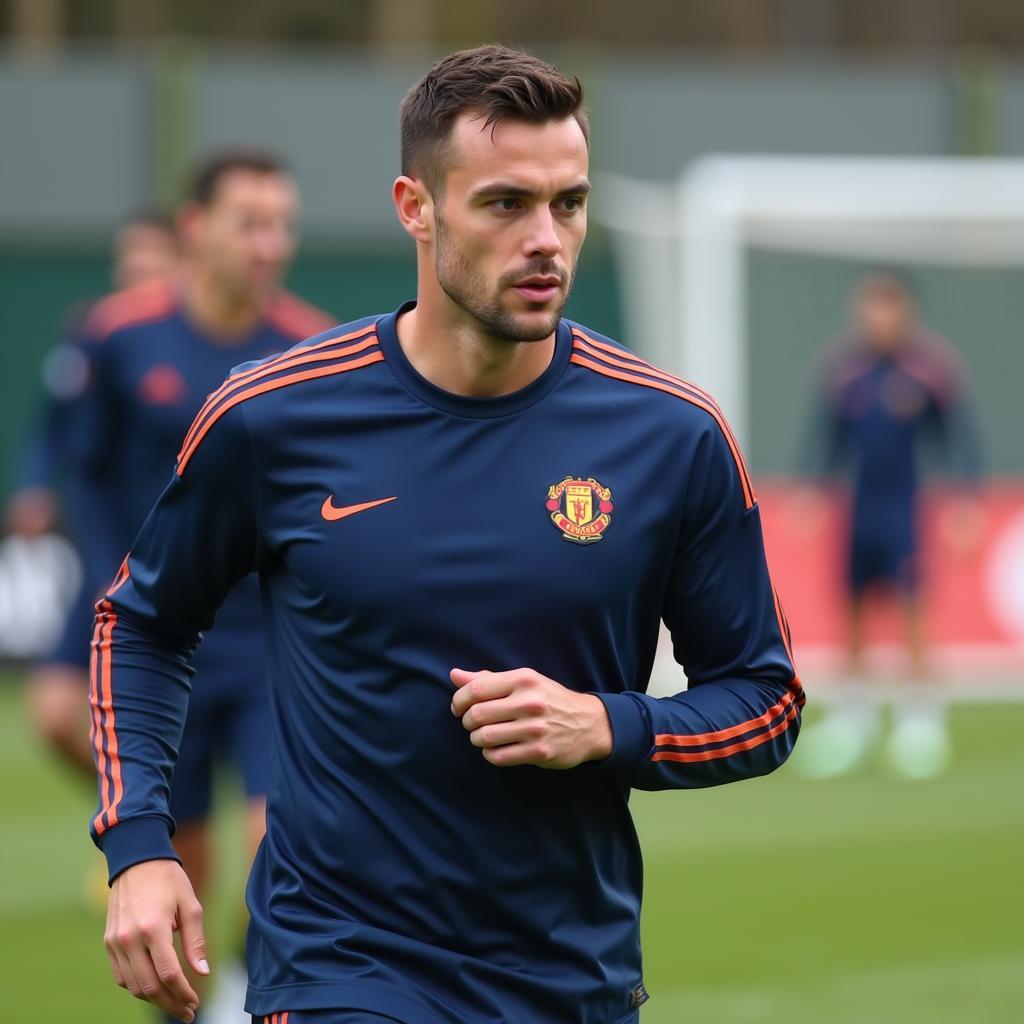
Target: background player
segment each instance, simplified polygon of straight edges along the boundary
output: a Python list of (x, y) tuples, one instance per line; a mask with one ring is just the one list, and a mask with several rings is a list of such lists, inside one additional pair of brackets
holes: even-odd
[[(943, 706), (930, 685), (920, 592), (919, 505), (923, 450), (931, 443), (942, 448), (960, 476), (974, 477), (978, 469), (976, 443), (966, 408), (965, 372), (954, 347), (921, 324), (912, 290), (898, 274), (878, 272), (864, 277), (857, 286), (852, 299), (852, 328), (826, 352), (822, 389), (824, 410), (821, 427), (814, 435), (822, 439), (821, 471), (845, 475), (851, 482), (847, 551), (849, 683), (832, 713), (805, 736), (798, 762), (807, 774), (824, 777), (850, 770), (863, 758), (879, 728), (878, 706), (863, 687), (865, 614), (872, 592), (883, 587), (897, 595), (904, 617), (909, 676), (914, 687), (899, 705), (887, 753), (893, 766), (914, 779), (932, 776), (945, 766), (950, 753)], [(961, 526), (966, 528), (974, 512), (969, 501), (960, 507)]]
[[(28, 537), (38, 536), (62, 526), (77, 538), (74, 507), (64, 516), (59, 496), (71, 472), (71, 449), (74, 438), (74, 408), (86, 385), (89, 369), (80, 341), (92, 302), (75, 306), (65, 318), (65, 339), (48, 354), (43, 367), (43, 396), (36, 429), (28, 439), (23, 457), (20, 485), (9, 500), (5, 512), (7, 530)], [(101, 581), (93, 581), (93, 586), (82, 585), (68, 613), (68, 627), (58, 645), (32, 673), (27, 690), (32, 722), (46, 743), (90, 780), (94, 772), (82, 698), (87, 682), (87, 653), (93, 607)], [(112, 247), (112, 282), (116, 291), (175, 276), (181, 255), (174, 227), (166, 216), (147, 212), (128, 219), (115, 234)]]
[[(89, 387), (76, 411), (74, 497), (88, 584), (95, 588), (117, 568), (152, 503), (163, 488), (182, 437), (205, 398), (235, 363), (276, 352), (331, 323), (330, 318), (280, 288), (294, 251), (298, 196), (293, 178), (276, 156), (259, 151), (235, 150), (215, 154), (196, 169), (177, 219), (184, 256), (182, 272), (175, 281), (157, 280), (112, 295), (91, 310), (81, 346), (90, 366)], [(246, 843), (251, 855), (263, 834), (269, 735), (263, 642), (255, 577), (241, 582), (227, 599), (195, 660), (196, 680), (170, 797), (177, 828), (174, 845), (198, 892), (207, 889), (210, 855), (210, 816), (214, 763), (227, 758), (240, 770), (247, 798)], [(83, 632), (79, 650), (87, 657), (89, 625), (76, 622), (69, 627)]]
[[(268, 828), (250, 878), (249, 1011), (277, 1023), (398, 1021), (407, 1024), (632, 1024), (645, 997), (639, 954), (640, 853), (626, 802), (629, 790), (708, 786), (767, 773), (784, 761), (796, 739), (803, 696), (792, 665), (787, 627), (766, 569), (756, 497), (731, 431), (709, 396), (562, 316), (585, 234), (589, 145), (580, 84), (522, 51), (484, 46), (439, 60), (401, 108), (403, 173), (392, 188), (398, 219), (417, 245), (417, 301), (326, 333), (278, 358), (242, 367), (211, 397), (184, 440), (176, 471), (99, 609), (93, 695), (102, 804), (92, 826), (113, 874), (106, 942), (119, 983), (190, 1020), (197, 996), (177, 967), (173, 929), (193, 967), (206, 969), (199, 907), (171, 852), (163, 793), (178, 723), (187, 711), (187, 656), (233, 582), (258, 566), (264, 591), (275, 722)], [(663, 616), (690, 689), (658, 700), (645, 692)]]
[[(9, 500), (5, 512), (7, 530), (26, 536), (35, 536), (56, 528), (59, 521), (59, 502), (56, 491), (65, 468), (71, 400), (80, 393), (83, 378), (81, 357), (74, 344), (83, 327), (91, 303), (77, 303), (64, 317), (63, 340), (48, 354), (42, 369), (43, 399), (37, 419), (38, 426), (27, 441), (22, 461), (20, 484)], [(179, 250), (175, 230), (168, 218), (156, 212), (144, 212), (130, 218), (115, 233), (112, 246), (111, 282), (115, 291), (174, 275), (179, 258)]]

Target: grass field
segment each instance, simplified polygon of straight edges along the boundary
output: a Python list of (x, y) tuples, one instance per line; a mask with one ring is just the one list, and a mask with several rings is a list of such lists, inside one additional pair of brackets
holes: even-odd
[[(874, 769), (839, 783), (805, 783), (784, 769), (774, 777), (718, 790), (690, 793), (636, 794), (635, 809), (647, 857), (645, 935), (649, 1001), (642, 1024), (964, 1024), (993, 1024), (1023, 1019), (1024, 992), (1024, 710), (1024, 705), (957, 706), (953, 715), (958, 757), (952, 774), (935, 783), (906, 783)], [(17, 686), (0, 684), (0, 788), (5, 824), (0, 850), (0, 988), (5, 1019), (19, 1024), (123, 1024), (152, 1020), (135, 1001), (112, 985), (101, 946), (102, 920), (82, 907), (81, 879), (93, 855), (84, 830), (93, 797), (39, 751), (28, 733)], [(224, 934), (229, 902), (240, 884), (237, 864), (222, 883), (211, 913), (213, 934)], [(229, 816), (220, 833), (229, 842), (236, 820)]]

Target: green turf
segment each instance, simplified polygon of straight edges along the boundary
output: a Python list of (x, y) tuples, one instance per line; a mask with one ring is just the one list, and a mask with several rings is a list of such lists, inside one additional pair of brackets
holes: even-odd
[[(642, 1024), (975, 1024), (1020, 1019), (1024, 988), (1024, 705), (958, 707), (953, 718), (957, 748), (955, 770), (940, 782), (907, 784), (874, 769), (840, 782), (809, 784), (783, 770), (772, 778), (704, 792), (635, 794), (634, 805), (646, 853), (647, 879), (644, 920), (649, 1002)], [(82, 908), (80, 883), (93, 854), (83, 832), (92, 797), (37, 749), (27, 731), (17, 687), (0, 685), (0, 787), (5, 825), (0, 850), (0, 970), (5, 1020), (20, 1022), (129, 1024), (152, 1019), (110, 982), (101, 945), (102, 919)], [(210, 908), (215, 936), (226, 932), (229, 897), (237, 894), (237, 871)]]

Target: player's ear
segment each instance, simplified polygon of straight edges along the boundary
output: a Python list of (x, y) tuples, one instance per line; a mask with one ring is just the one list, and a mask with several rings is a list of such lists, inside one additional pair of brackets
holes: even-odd
[(433, 238), (433, 200), (423, 181), (417, 178), (401, 175), (394, 182), (392, 195), (397, 215), (402, 226), (417, 242), (430, 243)]

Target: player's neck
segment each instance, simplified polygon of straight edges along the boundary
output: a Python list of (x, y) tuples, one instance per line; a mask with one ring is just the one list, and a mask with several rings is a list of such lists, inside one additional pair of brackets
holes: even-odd
[(526, 387), (543, 374), (550, 364), (555, 350), (555, 334), (542, 341), (517, 343), (488, 335), (476, 320), (455, 304), (441, 291), (420, 287), (416, 307), (401, 316), (396, 327), (399, 342), (406, 357), (418, 373), (437, 387), (454, 394), (477, 398), (492, 398), (513, 393)]
[(224, 289), (212, 273), (197, 267), (185, 277), (183, 287), (184, 302), (190, 319), (215, 342), (230, 344), (251, 333), (263, 316), (262, 304), (254, 295), (233, 294)]

